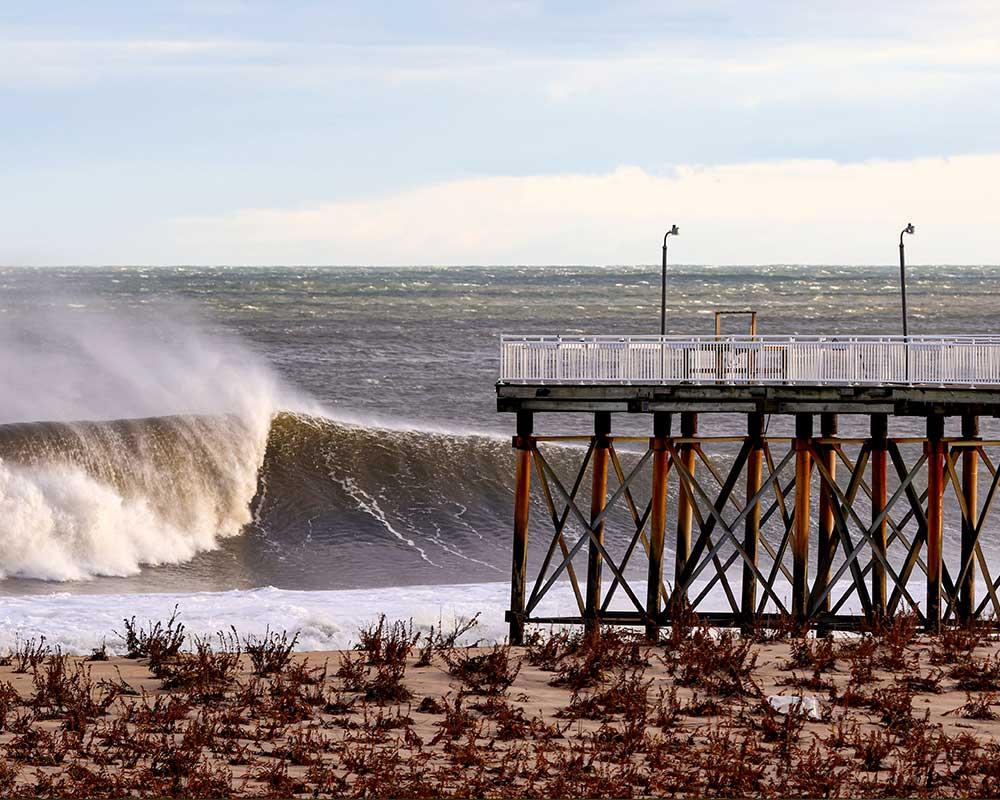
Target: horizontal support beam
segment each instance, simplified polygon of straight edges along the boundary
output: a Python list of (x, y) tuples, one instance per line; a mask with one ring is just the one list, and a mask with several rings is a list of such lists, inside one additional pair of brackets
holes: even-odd
[(610, 411), (616, 413), (651, 413), (661, 411), (679, 412), (792, 414), (796, 413), (885, 414), (900, 416), (959, 415), (1000, 416), (1000, 387), (831, 386), (777, 385), (688, 384), (664, 386), (627, 384), (615, 385), (573, 385), (511, 384), (498, 383), (496, 387), (498, 411), (577, 412)]

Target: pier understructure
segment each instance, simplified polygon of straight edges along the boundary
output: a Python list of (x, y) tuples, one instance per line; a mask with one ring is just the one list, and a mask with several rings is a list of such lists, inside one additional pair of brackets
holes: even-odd
[[(979, 425), (1000, 416), (1000, 337), (582, 337), (504, 336), (497, 393), (498, 410), (516, 416), (510, 641), (523, 643), (527, 624), (639, 625), (652, 640), (679, 614), (692, 612), (714, 624), (750, 629), (779, 623), (822, 629), (855, 629), (905, 611), (915, 614), (926, 628), (1000, 618), (1000, 525), (990, 513), (1000, 484), (1000, 440), (981, 435)], [(560, 421), (586, 419), (586, 428), (560, 435), (538, 434), (539, 414)], [(560, 591), (570, 606), (542, 612)], [(616, 429), (638, 427), (649, 433), (616, 436)]]

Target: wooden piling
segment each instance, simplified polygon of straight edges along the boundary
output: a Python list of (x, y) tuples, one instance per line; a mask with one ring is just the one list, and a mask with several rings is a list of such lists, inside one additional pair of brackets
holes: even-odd
[[(756, 573), (752, 567), (757, 565), (761, 512), (760, 500), (758, 498), (744, 518), (744, 548), (746, 552), (746, 559), (743, 566), (741, 605), (742, 627), (744, 631), (750, 630), (753, 625), (757, 600), (757, 582)], [(760, 413), (749, 413), (747, 417), (747, 437), (750, 448), (747, 455), (746, 472), (746, 499), (748, 506), (761, 488), (764, 439), (764, 415)]]
[(650, 528), (650, 539), (646, 605), (647, 620), (646, 625), (646, 633), (647, 641), (658, 642), (660, 629), (660, 590), (663, 574), (663, 555), (667, 510), (668, 448), (671, 424), (671, 415), (666, 412), (655, 412), (653, 416), (654, 432), (649, 444), (653, 452)]
[(942, 555), (943, 519), (942, 507), (944, 484), (944, 467), (945, 445), (943, 441), (944, 429), (944, 418), (936, 414), (927, 416), (927, 440), (925, 444), (925, 452), (927, 456), (927, 542), (926, 547), (927, 567), (926, 618), (927, 630), (934, 632), (940, 630), (943, 555)]
[(603, 519), (594, 526), (594, 521), (604, 512), (607, 490), (611, 421), (611, 413), (602, 411), (594, 413), (594, 451), (592, 463), (592, 485), (590, 518), (593, 529), (593, 537), (589, 543), (585, 609), (586, 627), (588, 631), (596, 630), (599, 626), (598, 616), (601, 603), (601, 578), (603, 558), (598, 542), (603, 546), (605, 525)]
[(813, 431), (813, 416), (807, 413), (798, 413), (795, 417), (795, 502), (793, 516), (792, 549), (793, 553), (792, 614), (796, 622), (800, 624), (805, 623), (808, 617), (808, 570), (810, 515), (811, 469), (811, 448)]
[[(681, 588), (691, 549), (691, 537), (693, 518), (692, 500), (682, 481), (680, 485), (678, 501), (677, 530), (675, 552), (675, 585), (672, 597), (674, 604), (687, 602), (687, 592)], [(695, 445), (690, 443), (677, 446), (677, 453), (684, 468), (693, 476), (696, 468), (696, 454)], [(697, 437), (698, 429), (698, 415), (693, 412), (681, 412), (681, 438)]]
[[(832, 500), (834, 493), (831, 487), (825, 482), (821, 482), (819, 497), (817, 551), (818, 553), (816, 582), (817, 586), (826, 586), (830, 580), (830, 574), (835, 546), (834, 529), (834, 517)], [(837, 465), (837, 456), (835, 448), (832, 444), (823, 443), (817, 448), (821, 455), (825, 469), (832, 481), (836, 479)], [(836, 414), (825, 412), (821, 414), (821, 437), (825, 439), (836, 437), (838, 433), (838, 418)], [(830, 597), (827, 593), (819, 605), (819, 612), (828, 612), (830, 608)]]
[(872, 538), (873, 555), (871, 561), (871, 591), (872, 611), (876, 617), (885, 617), (887, 594), (886, 572), (884, 564), (876, 555), (886, 556), (888, 521), (883, 514), (887, 499), (888, 429), (887, 414), (875, 413), (870, 416), (871, 482), (872, 498), (871, 507), (872, 523), (882, 515), (882, 520), (874, 530)]
[(526, 580), (532, 453), (534, 446), (533, 435), (533, 414), (527, 411), (518, 411), (517, 416), (517, 434), (514, 438), (513, 445), (516, 453), (512, 575), (509, 620), (509, 642), (514, 645), (522, 645), (524, 640), (524, 614), (526, 594)]
[[(975, 447), (965, 447), (962, 452), (962, 486), (966, 515), (962, 522), (961, 565), (965, 572), (960, 588), (958, 613), (960, 621), (967, 625), (972, 619), (975, 607), (975, 587), (976, 565), (975, 557), (976, 529), (978, 521), (978, 469), (979, 453)], [(970, 414), (962, 415), (962, 439), (966, 442), (979, 440), (979, 421), (977, 416)]]

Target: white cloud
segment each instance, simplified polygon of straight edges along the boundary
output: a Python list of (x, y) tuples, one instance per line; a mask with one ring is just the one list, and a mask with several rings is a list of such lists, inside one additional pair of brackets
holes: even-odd
[(910, 161), (839, 164), (825, 160), (679, 167), (672, 176), (657, 176), (627, 165), (606, 174), (478, 177), (441, 183), (375, 198), (338, 201), (302, 209), (248, 209), (217, 217), (179, 219), (170, 224), (177, 260), (197, 263), (444, 264), (495, 263), (640, 263), (654, 261), (663, 226), (678, 223), (683, 235), (674, 246), (677, 260), (692, 263), (889, 263), (895, 258), (895, 234), (910, 219), (918, 226), (918, 236), (911, 242), (913, 263), (1000, 263), (1000, 158), (1000, 154)]

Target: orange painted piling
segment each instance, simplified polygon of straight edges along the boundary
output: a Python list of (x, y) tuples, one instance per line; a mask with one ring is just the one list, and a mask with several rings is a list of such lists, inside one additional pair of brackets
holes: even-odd
[(605, 525), (603, 519), (595, 525), (594, 521), (603, 513), (605, 507), (607, 491), (611, 419), (610, 412), (595, 412), (594, 417), (594, 451), (592, 463), (591, 522), (593, 530), (593, 537), (589, 543), (588, 566), (585, 607), (586, 626), (588, 630), (596, 630), (599, 625), (599, 611), (601, 604), (602, 569), (603, 557), (598, 542), (603, 546)]
[[(761, 508), (759, 499), (754, 502), (744, 520), (744, 540), (743, 544), (746, 556), (743, 567), (741, 603), (742, 628), (748, 631), (753, 625), (757, 599), (757, 576), (751, 565), (756, 566), (760, 531)], [(747, 414), (747, 437), (750, 448), (747, 455), (746, 472), (746, 500), (749, 505), (761, 488), (764, 438), (764, 415), (759, 413)]]
[[(687, 593), (680, 588), (691, 550), (691, 538), (693, 519), (692, 501), (682, 483), (679, 493), (675, 555), (675, 584), (673, 598), (674, 604), (687, 601)], [(693, 476), (696, 468), (696, 453), (694, 444), (682, 444), (676, 449), (682, 466)], [(698, 415), (692, 412), (682, 412), (681, 417), (681, 438), (690, 438), (698, 435)]]
[(872, 501), (871, 505), (872, 523), (880, 516), (884, 516), (873, 533), (872, 541), (873, 551), (871, 569), (871, 596), (873, 613), (878, 617), (885, 616), (887, 596), (886, 572), (883, 562), (876, 557), (876, 553), (884, 558), (887, 551), (887, 519), (883, 514), (887, 499), (888, 427), (887, 414), (872, 414), (870, 418), (871, 476)]
[[(979, 453), (975, 447), (968, 447), (962, 450), (962, 486), (966, 515), (963, 519), (962, 531), (961, 563), (965, 573), (960, 587), (959, 606), (959, 619), (964, 623), (971, 622), (975, 607), (975, 586), (976, 566), (975, 557), (976, 529), (978, 521), (978, 471)], [(979, 439), (979, 421), (977, 416), (968, 414), (962, 416), (962, 439), (967, 441)]]
[(532, 436), (533, 428), (533, 416), (531, 412), (517, 412), (517, 434), (514, 438), (513, 445), (516, 453), (515, 488), (511, 601), (509, 617), (509, 641), (515, 645), (522, 645), (524, 640), (524, 613), (526, 594), (526, 578), (531, 476), (531, 462), (534, 443)]
[(646, 625), (646, 636), (649, 641), (658, 642), (660, 629), (660, 588), (662, 584), (663, 566), (663, 555), (667, 510), (668, 450), (671, 422), (670, 414), (665, 412), (655, 412), (654, 417), (654, 434), (650, 441), (650, 447), (653, 452), (650, 527), (650, 539), (646, 605), (647, 620)]
[(792, 600), (791, 614), (797, 622), (801, 624), (808, 619), (808, 569), (811, 491), (811, 448), (813, 431), (813, 419), (811, 414), (800, 413), (795, 416), (795, 502), (793, 516), (792, 547), (793, 561)]
[(926, 545), (927, 567), (926, 616), (928, 630), (935, 632), (940, 629), (943, 556), (942, 551), (943, 523), (944, 460), (946, 444), (942, 441), (944, 433), (944, 418), (939, 415), (932, 415), (927, 417), (927, 441), (925, 445), (925, 452), (927, 456), (927, 541)]
[[(820, 482), (817, 547), (818, 553), (816, 582), (818, 586), (826, 586), (829, 582), (834, 546), (834, 517), (832, 499), (834, 494), (832, 488), (824, 482)], [(837, 464), (837, 454), (832, 444), (821, 444), (818, 449), (823, 459), (823, 465), (832, 480), (836, 480)], [(826, 412), (821, 414), (821, 435), (824, 439), (836, 437), (838, 433), (838, 415)], [(830, 599), (828, 593), (821, 602), (818, 611), (828, 612), (830, 608)]]

